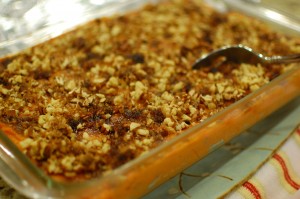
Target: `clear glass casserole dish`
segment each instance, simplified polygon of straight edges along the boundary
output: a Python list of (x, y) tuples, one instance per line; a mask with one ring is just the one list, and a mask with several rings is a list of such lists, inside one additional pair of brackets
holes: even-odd
[[(168, 179), (203, 157), (216, 148), (229, 140), (241, 132), (300, 94), (300, 70), (298, 67), (280, 76), (259, 90), (252, 93), (236, 103), (201, 123), (189, 129), (184, 133), (159, 146), (148, 153), (114, 170), (110, 173), (102, 177), (81, 182), (67, 183), (59, 182), (46, 175), (39, 169), (23, 154), (18, 149), (3, 133), (0, 134), (1, 138), (1, 147), (0, 151), (1, 155), (1, 176), (12, 186), (25, 195), (38, 198), (132, 198), (138, 197), (150, 191)], [(78, 21), (74, 24), (69, 22), (51, 25), (38, 31), (32, 35), (22, 37), (23, 38), (0, 43), (2, 54), (11, 53), (35, 44), (57, 35), (67, 30), (78, 22), (82, 23), (84, 21)], [(125, 12), (152, 1), (138, 1), (129, 1), (113, 2), (109, 1), (99, 7), (92, 7), (92, 10), (87, 9), (87, 13), (84, 12), (85, 20), (89, 20), (95, 17), (106, 15), (110, 15), (116, 12)], [(243, 1), (238, 1), (242, 4), (237, 4), (227, 0), (226, 2), (229, 8), (238, 8), (233, 5), (242, 5), (237, 9), (245, 8), (249, 11), (254, 11), (259, 8), (262, 9), (261, 4), (243, 4)], [(226, 12), (227, 7), (214, 1), (207, 1)], [(267, 18), (264, 11), (260, 13), (256, 13), (257, 17)]]

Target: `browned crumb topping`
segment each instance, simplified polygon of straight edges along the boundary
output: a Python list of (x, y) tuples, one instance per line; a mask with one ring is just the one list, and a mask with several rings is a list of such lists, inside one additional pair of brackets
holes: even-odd
[(227, 44), (242, 44), (247, 45), (267, 55), (284, 54), (300, 52), (300, 41), (270, 31), (265, 26), (254, 20), (236, 13), (220, 14), (204, 5), (200, 0), (175, 0), (166, 3), (167, 6), (150, 5), (141, 10), (127, 15), (95, 20), (71, 32), (25, 51), (17, 55), (0, 61), (0, 108), (1, 122), (8, 124), (26, 138), (20, 144), (23, 151), (41, 168), (50, 175), (62, 175), (67, 178), (73, 178), (80, 175), (88, 179), (113, 169), (131, 160), (173, 136), (202, 121), (270, 81), (288, 67), (280, 65), (264, 66), (243, 64), (239, 65), (227, 63), (219, 66), (205, 68), (196, 71), (191, 69), (192, 63), (203, 54)]

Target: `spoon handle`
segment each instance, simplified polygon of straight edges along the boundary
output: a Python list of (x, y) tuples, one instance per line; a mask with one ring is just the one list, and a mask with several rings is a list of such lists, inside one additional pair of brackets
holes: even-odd
[(290, 55), (282, 56), (278, 56), (266, 57), (265, 60), (269, 63), (285, 63), (300, 62), (300, 54), (292, 54)]

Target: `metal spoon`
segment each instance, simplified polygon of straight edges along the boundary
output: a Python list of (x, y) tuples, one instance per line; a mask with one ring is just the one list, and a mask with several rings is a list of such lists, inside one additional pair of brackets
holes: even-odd
[(259, 53), (254, 52), (253, 49), (243, 45), (236, 45), (234, 46), (225, 46), (206, 55), (199, 59), (194, 63), (192, 68), (194, 69), (198, 69), (202, 67), (207, 67), (211, 66), (214, 62), (216, 60), (221, 57), (225, 57), (227, 62), (228, 61), (238, 63), (244, 63), (253, 64), (255, 65), (259, 63), (262, 64), (283, 63), (285, 63), (300, 62), (300, 54), (293, 54), (285, 56), (274, 56), (268, 57), (263, 55)]

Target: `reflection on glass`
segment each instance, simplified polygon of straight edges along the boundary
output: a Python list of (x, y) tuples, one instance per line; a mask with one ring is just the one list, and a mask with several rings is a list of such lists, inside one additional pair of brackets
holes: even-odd
[(39, 43), (51, 37), (55, 37), (63, 32), (68, 30), (75, 26), (93, 18), (101, 16), (111, 11), (111, 10), (102, 10), (99, 15), (93, 10), (101, 10), (98, 8), (107, 8), (106, 5), (111, 4), (111, 5), (116, 4), (120, 5), (123, 2), (130, 1), (134, 2), (136, 0), (0, 0), (0, 57), (6, 55), (17, 52), (22, 49)]
[(40, 0), (28, 0), (24, 1), (20, 0), (0, 0), (0, 42), (7, 41), (26, 35), (30, 34), (44, 27), (60, 23), (67, 23), (74, 24), (75, 22), (80, 20), (84, 13), (84, 1), (74, 0), (48, 0), (44, 1)]
[(30, 31), (31, 28), (24, 17), (24, 15), (36, 6), (38, 2), (38, 0), (28, 0), (24, 1), (20, 0), (0, 0), (0, 42), (14, 38), (19, 36), (26, 32)]

